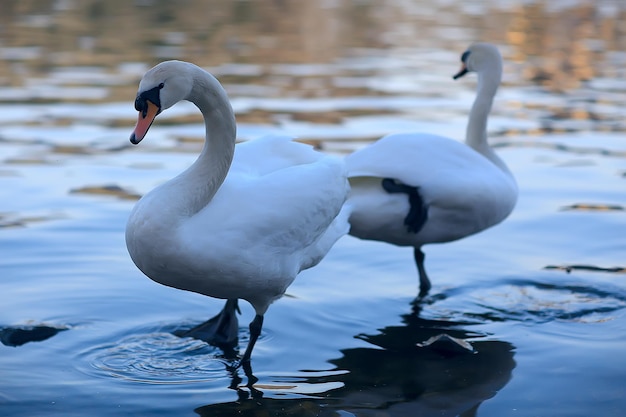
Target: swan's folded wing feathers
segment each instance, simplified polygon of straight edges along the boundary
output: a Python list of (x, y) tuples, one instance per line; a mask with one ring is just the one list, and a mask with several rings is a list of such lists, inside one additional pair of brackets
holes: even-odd
[(505, 174), (489, 160), (463, 143), (441, 136), (426, 134), (396, 134), (386, 136), (375, 143), (346, 157), (350, 177), (369, 176), (381, 178), (392, 178), (411, 186), (418, 187), (427, 204), (462, 204), (469, 191), (478, 196), (482, 193), (492, 193), (493, 183), (490, 179), (498, 180), (503, 178)]
[(284, 242), (293, 246), (294, 243), (304, 249), (318, 240), (339, 213), (347, 197), (348, 187), (345, 169), (342, 162), (330, 156), (326, 156), (314, 163), (297, 165), (273, 172), (258, 178), (257, 186), (251, 195), (259, 204), (267, 206), (269, 211), (266, 215), (263, 227), (267, 229), (269, 235), (278, 242), (284, 237), (288, 237)]
[(228, 241), (227, 245), (245, 248), (251, 244), (276, 250), (287, 247), (293, 252), (307, 249), (319, 240), (340, 211), (347, 197), (348, 191), (347, 175), (342, 161), (335, 157), (325, 156), (313, 163), (290, 166), (261, 175), (253, 175), (249, 172), (232, 171), (209, 205), (187, 223), (190, 228), (202, 229), (214, 242), (217, 236)]
[(420, 178), (431, 178), (442, 166), (473, 169), (475, 163), (489, 162), (486, 158), (460, 142), (442, 136), (427, 134), (393, 134), (384, 137), (374, 143), (347, 156), (346, 161), (350, 177), (365, 176), (373, 176), (383, 178), (393, 178), (411, 186), (420, 186), (419, 182)]

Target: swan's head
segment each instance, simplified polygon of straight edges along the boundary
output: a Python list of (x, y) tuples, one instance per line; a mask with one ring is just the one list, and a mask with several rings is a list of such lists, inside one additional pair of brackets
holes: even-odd
[(135, 104), (135, 109), (139, 112), (138, 121), (134, 130), (130, 138), (131, 143), (137, 144), (144, 138), (157, 115), (162, 111), (172, 106), (178, 102), (187, 99), (191, 91), (193, 85), (193, 81), (191, 68), (192, 64), (180, 61), (167, 61), (159, 64), (148, 71), (143, 77), (140, 82)]
[(481, 72), (484, 70), (497, 70), (501, 71), (502, 63), (502, 59), (499, 50), (494, 45), (487, 43), (475, 43), (468, 48), (461, 56), (461, 69), (453, 77), (455, 80), (463, 76), (469, 72)]

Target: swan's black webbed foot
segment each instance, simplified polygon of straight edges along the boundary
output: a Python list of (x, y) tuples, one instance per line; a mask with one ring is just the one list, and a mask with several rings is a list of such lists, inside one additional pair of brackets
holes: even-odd
[(426, 222), (428, 215), (428, 208), (425, 204), (422, 197), (419, 193), (419, 188), (417, 187), (406, 185), (394, 179), (388, 178), (382, 180), (382, 188), (389, 193), (404, 193), (408, 195), (410, 207), (409, 211), (404, 220), (404, 225), (406, 225), (408, 232), (417, 233), (420, 231)]
[(175, 332), (175, 335), (181, 337), (190, 337), (207, 342), (224, 350), (225, 352), (233, 350), (237, 346), (238, 340), (238, 322), (237, 313), (240, 313), (237, 299), (231, 299), (226, 301), (224, 308), (217, 315), (205, 322), (189, 330)]

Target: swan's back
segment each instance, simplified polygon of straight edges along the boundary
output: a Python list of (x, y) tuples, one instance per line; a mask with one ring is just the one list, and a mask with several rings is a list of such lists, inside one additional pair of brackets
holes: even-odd
[(235, 156), (229, 173), (236, 172), (248, 172), (263, 175), (292, 166), (313, 163), (324, 159), (326, 155), (314, 150), (312, 146), (294, 141), (290, 136), (269, 135), (257, 139), (239, 143), (235, 148)]

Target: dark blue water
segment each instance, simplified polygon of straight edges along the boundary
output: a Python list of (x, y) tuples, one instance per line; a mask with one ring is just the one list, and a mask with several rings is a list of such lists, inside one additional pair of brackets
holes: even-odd
[[(122, 238), (126, 219), (134, 201), (110, 196), (70, 193), (72, 181), (101, 184), (112, 182), (131, 188), (135, 177), (140, 185), (149, 175), (155, 184), (168, 177), (170, 169), (137, 167), (132, 159), (170, 159), (171, 171), (193, 159), (193, 154), (147, 153), (138, 148), (104, 156), (72, 156), (60, 164), (6, 164), (4, 168), (16, 174), (0, 177), (6, 206), (16, 226), (0, 229), (3, 343), (20, 346), (0, 346), (0, 402), (3, 415), (233, 415), (314, 415), (331, 416), (428, 415), (621, 416), (626, 405), (625, 370), (626, 283), (623, 274), (575, 268), (569, 273), (544, 267), (571, 265), (603, 267), (621, 266), (625, 246), (623, 210), (564, 210), (575, 203), (620, 203), (623, 199), (622, 159), (599, 154), (581, 156), (557, 149), (506, 147), (499, 150), (516, 174), (521, 190), (519, 207), (505, 223), (479, 235), (454, 243), (427, 248), (427, 264), (435, 286), (429, 297), (417, 308), (411, 304), (418, 287), (410, 250), (344, 237), (319, 267), (304, 272), (267, 314), (264, 331), (253, 356), (252, 376), (232, 367), (234, 363), (224, 352), (195, 340), (177, 338), (172, 332), (199, 323), (219, 310), (219, 301), (157, 285), (141, 275), (128, 258)], [(474, 354), (447, 343), (418, 348), (418, 344), (442, 333), (471, 342)], [(240, 346), (247, 343), (247, 323), (254, 314), (246, 304), (241, 315)], [(606, 136), (604, 146), (610, 148), (613, 137)], [(556, 142), (571, 140), (564, 136), (552, 139)]]
[[(334, 417), (473, 416), (623, 416), (626, 409), (626, 144), (623, 24), (625, 13), (620, 2), (533, 2), (518, 6), (486, 2), (385, 2), (385, 7), (366, 2), (310, 2), (311, 8), (260, 6), (261, 2), (218, 3), (207, 16), (216, 37), (206, 36), (207, 23), (187, 14), (201, 6), (194, 0), (175, 14), (168, 5), (116, 2), (90, 7), (62, 2), (5, 9), (0, 43), (0, 207), (0, 416), (330, 416)], [(411, 250), (344, 236), (320, 265), (301, 274), (283, 298), (270, 307), (249, 369), (234, 368), (233, 354), (173, 333), (204, 321), (219, 311), (223, 302), (154, 284), (134, 267), (125, 249), (124, 226), (136, 198), (193, 163), (204, 131), (194, 106), (180, 104), (161, 116), (139, 147), (130, 147), (128, 139), (136, 114), (132, 106), (138, 80), (151, 60), (181, 57), (208, 66), (224, 81), (239, 120), (238, 135), (243, 141), (269, 133), (295, 135), (331, 153), (345, 154), (390, 131), (425, 131), (462, 139), (476, 80), (452, 81), (462, 51), (473, 38), (501, 44), (506, 72), (489, 122), (490, 139), (519, 182), (520, 196), (516, 209), (505, 222), (478, 235), (453, 243), (425, 247), (426, 265), (434, 287), (424, 301), (416, 306), (417, 276)], [(253, 309), (242, 302), (239, 347), (246, 346)], [(75, 26), (76, 13), (87, 18), (84, 28)]]

